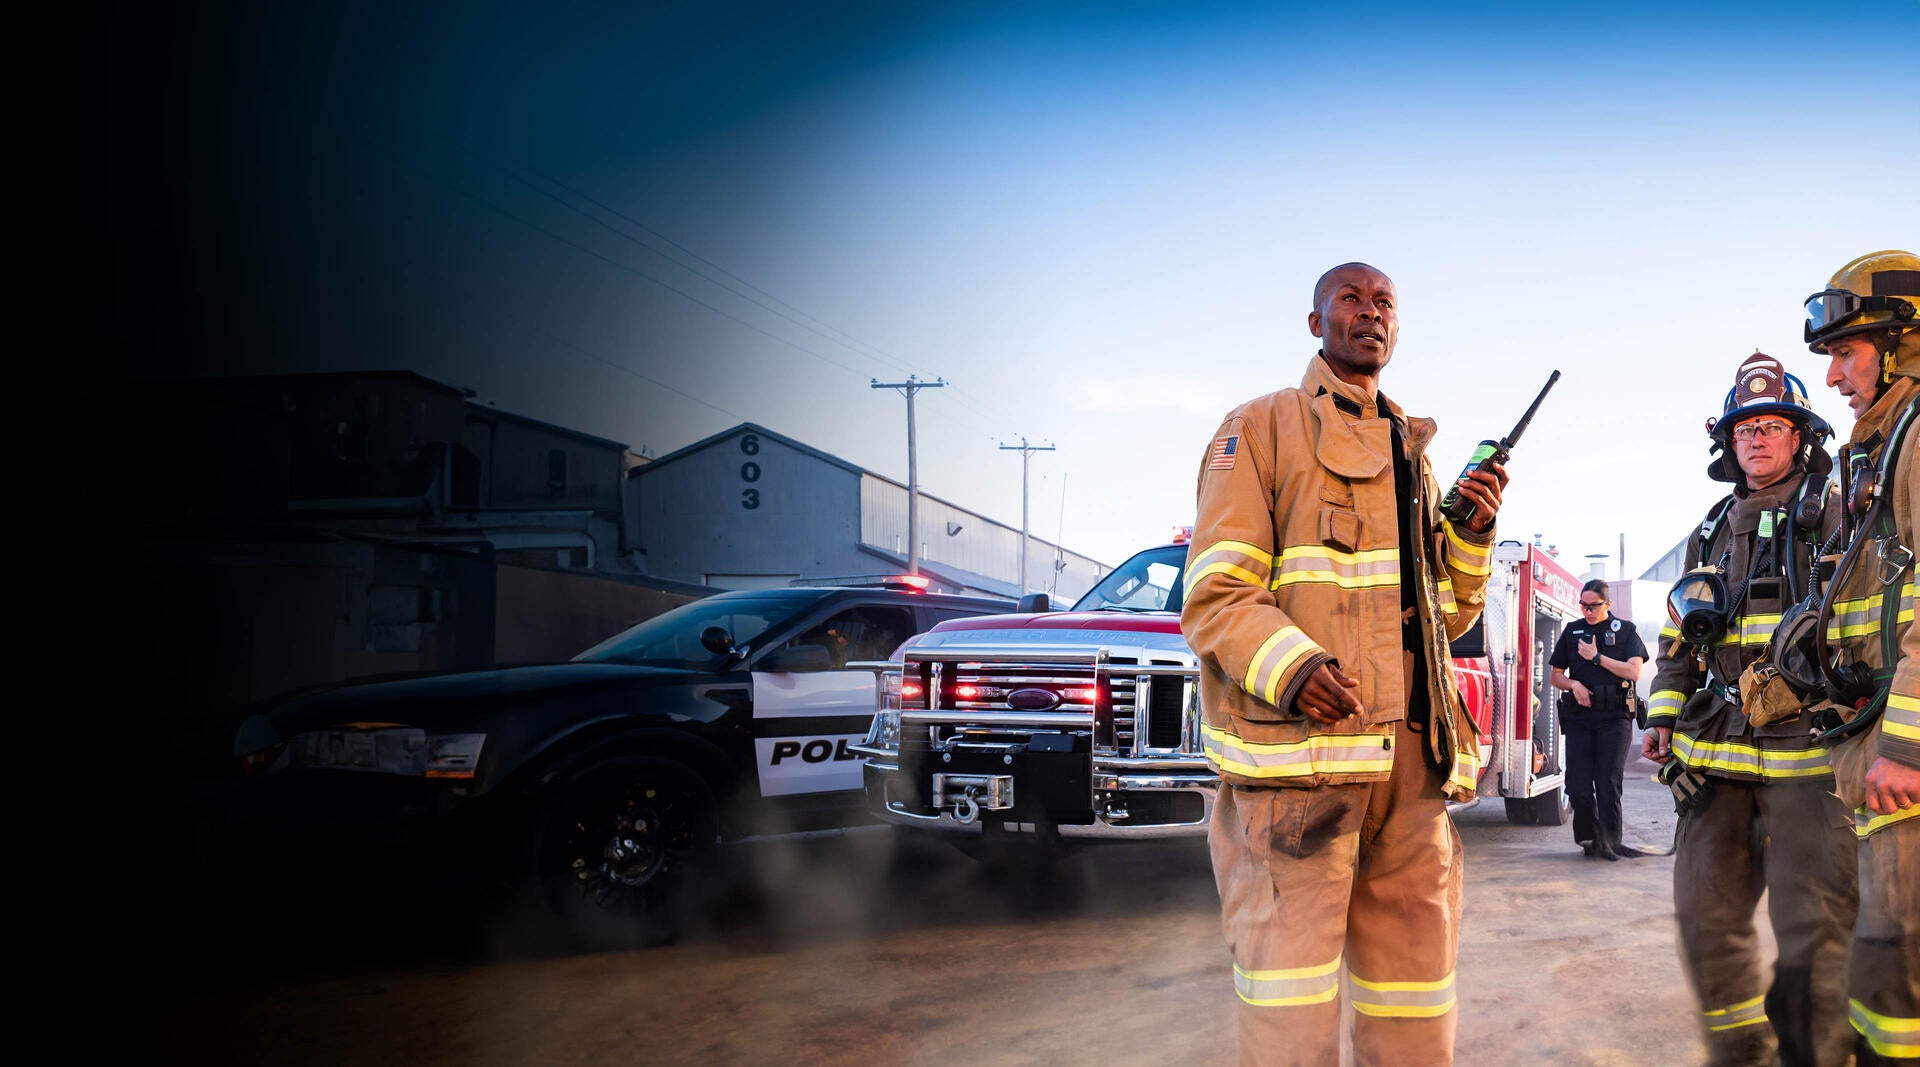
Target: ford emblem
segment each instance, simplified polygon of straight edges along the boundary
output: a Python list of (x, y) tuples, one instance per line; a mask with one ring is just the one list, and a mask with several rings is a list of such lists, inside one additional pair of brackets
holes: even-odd
[(1007, 698), (1008, 707), (1023, 711), (1046, 711), (1057, 707), (1061, 702), (1060, 696), (1051, 690), (1036, 688), (1023, 688), (1012, 691)]

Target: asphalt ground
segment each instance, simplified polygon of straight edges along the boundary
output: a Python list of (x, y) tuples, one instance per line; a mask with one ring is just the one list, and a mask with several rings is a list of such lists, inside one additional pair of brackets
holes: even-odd
[[(745, 847), (739, 857), (760, 890), (728, 895), (678, 944), (645, 950), (574, 955), (544, 948), (518, 919), (443, 908), (407, 896), (335, 900), (330, 908), (252, 908), (223, 930), (215, 907), (186, 929), (175, 982), (158, 1000), (161, 1037), (191, 1061), (305, 1064), (900, 1063), (1194, 1063), (1231, 1061), (1235, 1004), (1204, 842), (1193, 840), (1083, 850), (1051, 866), (984, 866), (941, 843), (871, 829)], [(1694, 1007), (1675, 954), (1670, 857), (1607, 862), (1582, 856), (1567, 827), (1512, 826), (1495, 798), (1455, 815), (1466, 847), (1466, 909), (1459, 966), (1459, 1064), (1673, 1064), (1701, 1062)], [(1673, 839), (1672, 801), (1637, 755), (1627, 766), (1627, 841), (1664, 849)]]

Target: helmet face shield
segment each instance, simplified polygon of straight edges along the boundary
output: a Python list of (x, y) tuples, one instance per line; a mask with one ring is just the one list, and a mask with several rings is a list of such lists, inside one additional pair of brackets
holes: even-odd
[(1806, 329), (1810, 337), (1842, 324), (1861, 312), (1862, 298), (1850, 291), (1842, 289), (1827, 289), (1809, 296), (1805, 303), (1807, 322)]
[(1716, 567), (1701, 567), (1687, 573), (1671, 588), (1667, 603), (1669, 616), (1687, 643), (1703, 647), (1710, 645), (1724, 636), (1727, 626), (1726, 608), (1727, 592), (1724, 580)]

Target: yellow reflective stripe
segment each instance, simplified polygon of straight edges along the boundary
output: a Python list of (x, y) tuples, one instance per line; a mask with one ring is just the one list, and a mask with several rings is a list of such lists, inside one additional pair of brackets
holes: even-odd
[(1672, 749), (1685, 765), (1694, 769), (1733, 771), (1757, 775), (1764, 778), (1789, 778), (1812, 777), (1830, 774), (1832, 770), (1827, 751), (1818, 747), (1800, 750), (1769, 750), (1733, 743), (1705, 742), (1685, 734), (1675, 734), (1672, 738)]
[(1454, 764), (1450, 777), (1451, 783), (1470, 791), (1476, 789), (1482, 762), (1477, 751), (1456, 751)]
[(1677, 716), (1682, 709), (1687, 698), (1683, 692), (1671, 689), (1654, 691), (1648, 702), (1648, 718), (1661, 717), (1670, 715)]
[(1743, 616), (1729, 620), (1728, 631), (1716, 644), (1722, 646), (1740, 645), (1744, 646), (1765, 645), (1770, 641), (1773, 631), (1777, 628), (1782, 616), (1777, 613)]
[(1458, 608), (1451, 580), (1442, 576), (1438, 581), (1441, 612), (1447, 615), (1458, 615)]
[(1352, 1005), (1357, 1013), (1378, 1017), (1431, 1018), (1446, 1014), (1456, 1005), (1454, 974), (1450, 973), (1445, 978), (1435, 981), (1402, 981), (1374, 982), (1349, 974), (1353, 986)]
[(1885, 815), (1876, 814), (1864, 806), (1855, 809), (1855, 833), (1858, 838), (1865, 838), (1890, 826), (1920, 815), (1920, 803)]
[(1359, 589), (1397, 586), (1400, 580), (1398, 548), (1347, 552), (1318, 545), (1303, 545), (1285, 548), (1273, 561), (1275, 569), (1270, 583), (1273, 590), (1291, 584), (1314, 583), (1332, 584), (1345, 589)]
[(1849, 998), (1850, 1020), (1855, 1030), (1860, 1033), (1877, 1053), (1888, 1058), (1920, 1058), (1920, 1018), (1899, 1017), (1882, 1015), (1869, 1009), (1860, 1000)]
[(1659, 636), (1663, 639), (1678, 639), (1681, 635), (1679, 629), (1670, 623), (1662, 626), (1659, 632)]
[(1283, 626), (1263, 642), (1249, 663), (1244, 680), (1244, 688), (1251, 694), (1271, 704), (1276, 702), (1281, 681), (1287, 669), (1302, 656), (1320, 647), (1295, 626)]
[(1312, 734), (1300, 741), (1273, 744), (1250, 742), (1229, 731), (1202, 722), (1202, 739), (1207, 759), (1219, 769), (1246, 777), (1276, 779), (1328, 774), (1387, 773), (1393, 768), (1390, 740), (1387, 734)]
[(1265, 586), (1271, 567), (1272, 556), (1259, 547), (1243, 541), (1225, 540), (1211, 545), (1189, 563), (1186, 589), (1193, 590), (1204, 578), (1217, 574), (1229, 576), (1254, 585)]
[(1908, 741), (1920, 742), (1920, 698), (1901, 694), (1889, 694), (1882, 722), (1884, 734)]
[(1701, 1012), (1710, 1031), (1724, 1031), (1768, 1021), (1764, 1009), (1764, 995), (1725, 1008)]
[(1291, 969), (1265, 970), (1245, 970), (1237, 963), (1233, 967), (1236, 992), (1247, 1004), (1264, 1007), (1307, 1005), (1325, 1003), (1334, 999), (1338, 992), (1340, 957), (1336, 956), (1330, 963)]
[[(1828, 622), (1827, 637), (1829, 641), (1877, 634), (1879, 618), (1879, 595), (1862, 598), (1835, 602)], [(1907, 625), (1913, 621), (1914, 583), (1910, 580), (1902, 586), (1899, 608), (1896, 617), (1896, 625)]]
[(1448, 564), (1454, 569), (1468, 575), (1485, 576), (1491, 573), (1490, 553), (1492, 544), (1480, 545), (1464, 539), (1455, 529), (1450, 520), (1442, 523), (1447, 539), (1446, 553)]

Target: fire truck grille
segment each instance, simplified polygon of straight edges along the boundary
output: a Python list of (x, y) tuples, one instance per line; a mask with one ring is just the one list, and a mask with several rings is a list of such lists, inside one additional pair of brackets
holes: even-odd
[(1105, 713), (1095, 706), (1100, 699), (1092, 666), (994, 661), (947, 661), (942, 670), (940, 710), (954, 713), (957, 722), (970, 712), (984, 713), (976, 722), (990, 725), (992, 713), (1015, 710), (1014, 693), (1037, 689), (1052, 693), (1059, 702), (1048, 710), (1096, 712), (1095, 752), (1133, 756), (1153, 751), (1176, 753), (1197, 748), (1197, 734), (1189, 734), (1183, 750), (1184, 722), (1188, 716), (1190, 680), (1168, 675), (1145, 677), (1129, 672), (1139, 662), (1131, 658), (1109, 658), (1099, 680), (1111, 709)]
[(1183, 717), (1186, 703), (1185, 694), (1187, 686), (1179, 677), (1160, 676), (1152, 679), (1148, 704), (1149, 708), (1146, 743), (1151, 748), (1176, 750), (1180, 747)]

